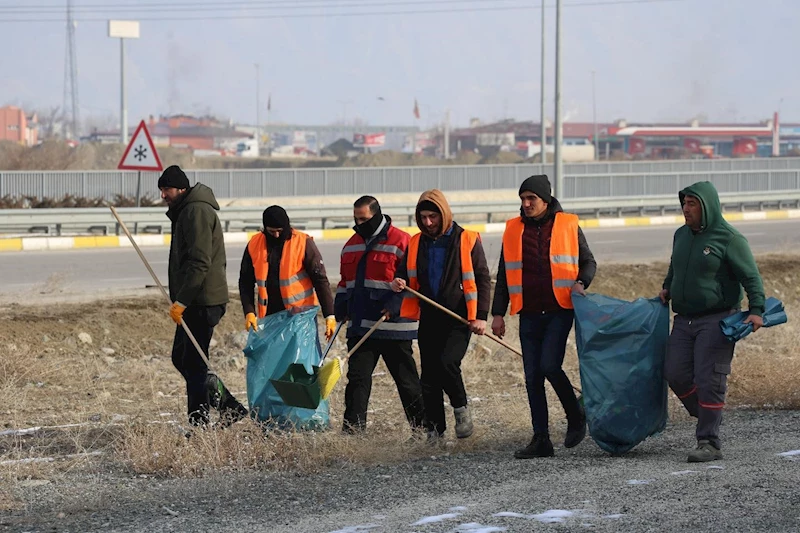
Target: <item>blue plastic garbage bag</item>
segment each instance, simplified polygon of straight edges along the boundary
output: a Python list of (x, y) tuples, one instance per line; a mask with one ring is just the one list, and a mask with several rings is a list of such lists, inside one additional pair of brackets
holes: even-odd
[(329, 425), (329, 404), (327, 400), (322, 400), (316, 410), (287, 406), (269, 380), (281, 377), (292, 363), (303, 364), (308, 372), (312, 374), (312, 366), (319, 364), (321, 358), (316, 319), (318, 305), (293, 312), (283, 311), (258, 320), (258, 332), (251, 331), (244, 352), (247, 358), (247, 392), (250, 408), (258, 420), (273, 424), (282, 429), (296, 429), (315, 430), (326, 429)]
[(663, 372), (669, 328), (669, 310), (658, 298), (648, 299), (640, 298), (632, 302), (625, 301), (597, 294), (589, 294), (585, 297), (573, 295), (576, 329), (576, 339), (584, 403), (590, 435), (600, 448), (613, 454), (625, 453), (647, 438), (662, 431), (667, 422), (667, 384), (663, 376)]
[[(753, 328), (752, 324), (744, 324), (743, 321), (750, 315), (749, 310), (734, 314), (720, 321), (720, 326), (723, 333), (730, 342), (734, 342), (740, 340), (753, 332)], [(765, 310), (762, 317), (763, 321), (763, 327), (770, 327), (781, 324), (786, 323), (788, 319), (781, 301), (773, 297), (768, 297), (765, 303)]]

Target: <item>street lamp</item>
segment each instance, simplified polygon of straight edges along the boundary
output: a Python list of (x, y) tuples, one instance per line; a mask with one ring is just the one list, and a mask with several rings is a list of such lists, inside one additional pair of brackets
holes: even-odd
[(138, 39), (140, 35), (139, 21), (113, 20), (109, 20), (108, 27), (108, 33), (109, 37), (120, 39), (121, 85), (120, 100), (121, 126), (121, 133), (120, 138), (122, 144), (127, 144), (128, 140), (127, 107), (125, 81), (125, 39)]
[(561, 93), (562, 71), (562, 52), (561, 48), (562, 32), (561, 12), (562, 4), (562, 0), (557, 0), (556, 7), (556, 40), (555, 45), (556, 49), (555, 82), (555, 101), (554, 162), (555, 187), (557, 197), (563, 200), (564, 196), (564, 183), (562, 153), (563, 132), (562, 125), (562, 97)]

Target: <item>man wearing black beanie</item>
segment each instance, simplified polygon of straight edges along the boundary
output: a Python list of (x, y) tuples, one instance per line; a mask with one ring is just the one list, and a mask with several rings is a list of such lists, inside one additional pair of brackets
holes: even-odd
[(239, 281), (239, 292), (245, 318), (245, 330), (257, 329), (258, 319), (291, 308), (320, 305), (326, 322), (326, 339), (331, 339), (336, 327), (332, 294), (321, 254), (312, 237), (291, 227), (290, 220), (284, 208), (273, 204), (262, 213), (263, 230), (251, 238), (245, 250), (241, 263)]
[(216, 213), (220, 208), (211, 189), (199, 183), (192, 187), (185, 173), (174, 164), (164, 171), (158, 181), (161, 197), (170, 206), (167, 215), (172, 222), (172, 230), (168, 270), (170, 299), (173, 303), (170, 309), (170, 317), (177, 324), (172, 352), (172, 362), (186, 380), (190, 424), (202, 426), (209, 424), (209, 406), (219, 409), (223, 425), (227, 425), (246, 416), (247, 411), (227, 390), (213, 373), (209, 373), (208, 368), (181, 326), (181, 321), (185, 322), (207, 357), (214, 328), (224, 315), (228, 298), (226, 271), (226, 259), (222, 227)]
[(544, 386), (545, 380), (550, 382), (565, 410), (568, 423), (564, 444), (566, 448), (577, 446), (587, 434), (585, 414), (562, 367), (567, 340), (574, 318), (572, 293), (584, 295), (595, 274), (596, 263), (578, 223), (577, 215), (564, 213), (558, 201), (551, 193), (550, 183), (546, 175), (534, 175), (524, 180), (518, 192), (521, 202), (520, 216), (507, 221), (503, 238), (492, 311), (492, 331), (501, 338), (505, 333), (505, 315), (510, 302), (512, 315), (520, 314), (519, 333), (523, 356), (524, 371), (534, 433), (533, 438), (528, 446), (515, 452), (515, 457), (522, 459), (553, 456), (554, 450), (549, 434), (548, 409)]

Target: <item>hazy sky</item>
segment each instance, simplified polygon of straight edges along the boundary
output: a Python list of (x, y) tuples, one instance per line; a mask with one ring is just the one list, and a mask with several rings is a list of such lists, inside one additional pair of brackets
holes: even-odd
[[(262, 120), (266, 121), (267, 96), (271, 93), (271, 121), (326, 124), (342, 119), (346, 107), (348, 123), (356, 116), (371, 124), (413, 124), (413, 99), (419, 100), (422, 126), (440, 121), (444, 110), (450, 108), (453, 123), (463, 126), (471, 116), (487, 121), (507, 117), (538, 120), (540, 87), (540, 3), (536, 0), (216, 0), (74, 0), (81, 115), (119, 115), (119, 40), (107, 37), (107, 18), (141, 19), (141, 39), (126, 42), (129, 123), (151, 114), (211, 112), (245, 124), (256, 121), (256, 62), (261, 65)], [(595, 69), (598, 120), (626, 118), (630, 121), (684, 121), (702, 112), (715, 121), (767, 119), (780, 104), (783, 120), (800, 120), (800, 73), (793, 55), (800, 50), (800, 0), (563, 0), (563, 102), (567, 120), (592, 121), (591, 71)], [(66, 0), (0, 1), (0, 104), (13, 103), (44, 107), (62, 104), (64, 84)], [(548, 117), (553, 115), (555, 9), (547, 9), (548, 80), (546, 86)], [(330, 16), (335, 13), (358, 13), (362, 16)]]

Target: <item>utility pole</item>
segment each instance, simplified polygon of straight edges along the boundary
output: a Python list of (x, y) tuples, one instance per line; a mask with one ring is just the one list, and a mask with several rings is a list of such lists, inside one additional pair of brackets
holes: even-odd
[(62, 111), (64, 115), (64, 129), (63, 133), (66, 139), (78, 139), (80, 126), (77, 78), (77, 68), (75, 34), (76, 23), (73, 17), (73, 11), (72, 0), (67, 0), (67, 18), (66, 37), (67, 41), (65, 63), (65, 70), (64, 91)]
[(449, 159), (449, 144), (450, 140), (449, 136), (450, 126), (450, 110), (448, 109), (445, 113), (444, 136), (444, 157), (446, 160)]
[(540, 86), (541, 90), (540, 99), (541, 155), (541, 162), (543, 166), (546, 164), (546, 139), (545, 98), (545, 71), (546, 57), (545, 50), (546, 46), (545, 35), (545, 25), (546, 21), (545, 12), (545, 2), (542, 0), (541, 13), (541, 79)]
[(562, 147), (563, 138), (562, 121), (561, 82), (562, 75), (561, 70), (562, 57), (561, 54), (561, 16), (562, 0), (556, 0), (556, 61), (555, 74), (556, 78), (555, 83), (555, 105), (554, 166), (554, 170), (556, 190), (556, 196), (563, 201), (563, 188), (564, 178), (563, 174)]
[(260, 67), (258, 63), (255, 63), (256, 79), (256, 128), (255, 132), (256, 144), (256, 148), (260, 156), (261, 131), (260, 126), (261, 126), (260, 119)]
[(594, 158), (595, 160), (599, 160), (599, 149), (598, 132), (596, 110), (596, 101), (595, 78), (596, 71), (592, 70), (592, 95), (593, 117), (593, 129), (594, 149), (595, 153)]
[(120, 139), (122, 144), (126, 145), (128, 141), (127, 102), (125, 80), (125, 39), (139, 38), (140, 34), (139, 21), (109, 20), (109, 37), (120, 39), (120, 78), (121, 82), (120, 101), (120, 118), (121, 126)]

